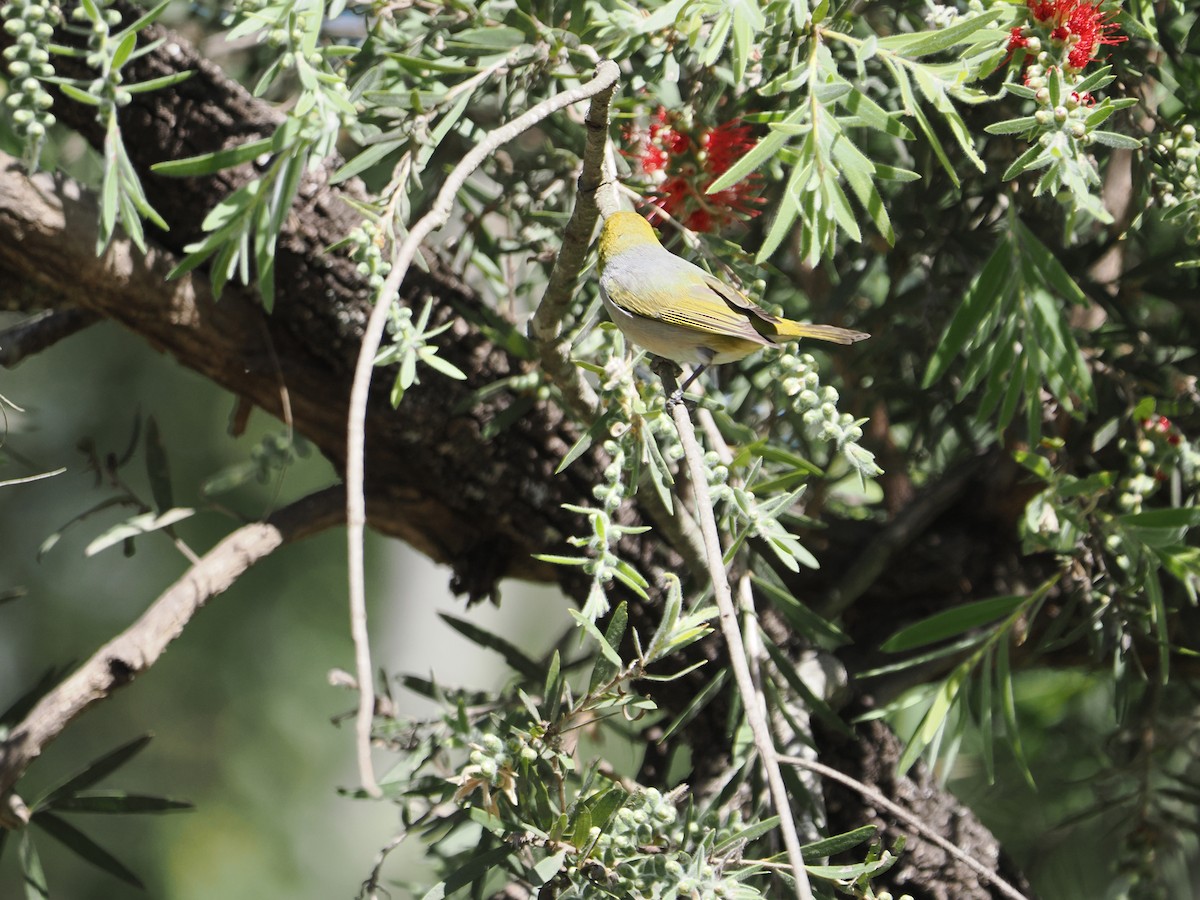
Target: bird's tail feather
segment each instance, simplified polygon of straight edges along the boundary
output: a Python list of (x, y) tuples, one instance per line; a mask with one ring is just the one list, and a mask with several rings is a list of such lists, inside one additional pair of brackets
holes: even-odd
[(777, 334), (784, 338), (810, 338), (842, 344), (851, 344), (869, 337), (869, 334), (829, 325), (800, 323), (785, 319), (776, 324)]

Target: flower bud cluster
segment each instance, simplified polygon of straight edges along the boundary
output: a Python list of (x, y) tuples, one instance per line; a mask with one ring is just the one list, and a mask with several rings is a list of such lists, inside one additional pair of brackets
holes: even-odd
[[(1091, 114), (1094, 101), (1090, 94), (1073, 90), (1073, 86), (1081, 82), (1083, 73), (1057, 70), (1050, 60), (1050, 54), (1043, 52), (1038, 54), (1037, 61), (1025, 69), (1025, 86), (1034, 92), (1034, 101), (1039, 105), (1033, 117), (1043, 129), (1038, 141), (1044, 148), (1059, 145), (1064, 155), (1068, 150), (1068, 140), (1076, 140), (1085, 146), (1094, 142), (1087, 125), (1087, 116)], [(1056, 107), (1049, 83), (1049, 78), (1061, 78), (1064, 91), (1060, 91), (1060, 100)]]
[[(604, 481), (593, 487), (593, 497), (601, 503), (605, 512), (610, 515), (616, 512), (625, 498), (624, 474), (626, 467), (626, 456), (624, 448), (617, 440), (609, 439), (604, 442), (603, 447), (605, 451), (611, 458), (603, 473)], [(595, 550), (600, 548), (592, 546), (600, 539), (597, 535), (589, 545), (589, 549)], [(607, 549), (607, 542), (604, 542), (604, 549)]]
[(36, 160), (47, 130), (56, 120), (50, 110), (54, 101), (41, 82), (54, 76), (49, 49), (54, 33), (54, 26), (62, 19), (58, 7), (40, 0), (14, 0), (0, 7), (5, 30), (15, 41), (3, 51), (11, 89), (5, 99), (16, 134), (29, 144), (31, 160)]
[(597, 846), (604, 854), (619, 858), (636, 854), (639, 847), (661, 847), (678, 841), (681, 836), (676, 825), (678, 816), (674, 804), (667, 795), (654, 788), (643, 788), (632, 794), (614, 815), (608, 828)]
[(118, 46), (112, 39), (112, 30), (121, 25), (122, 17), (120, 11), (105, 8), (105, 2), (99, 2), (92, 6), (78, 6), (71, 11), (71, 19), (89, 25), (88, 52), (85, 58), (87, 65), (99, 73), (95, 79), (85, 87), (86, 92), (101, 101), (103, 106), (122, 108), (132, 102), (132, 95), (127, 89), (120, 87), (123, 81), (122, 73), (111, 65)]
[(1140, 433), (1135, 439), (1122, 438), (1117, 446), (1127, 455), (1127, 471), (1118, 484), (1117, 505), (1122, 514), (1142, 512), (1145, 501), (1153, 496), (1170, 480), (1178, 480), (1179, 488), (1191, 492), (1200, 489), (1200, 451), (1166, 416), (1158, 415), (1150, 418), (1140, 424)]
[(805, 437), (811, 440), (832, 444), (863, 477), (873, 477), (882, 473), (872, 453), (857, 442), (863, 437), (862, 424), (866, 421), (838, 411), (839, 393), (832, 386), (822, 385), (815, 359), (811, 354), (784, 353), (777, 356), (771, 370), (773, 383), (778, 384), (791, 409), (800, 416)]
[(518, 805), (517, 786), (517, 775), (514, 764), (517, 759), (524, 758), (523, 749), (517, 741), (511, 740), (507, 743), (496, 735), (488, 733), (470, 745), (471, 749), (466, 765), (457, 776), (448, 780), (459, 787), (453, 798), (458, 802), (463, 802), (478, 792), (480, 805), (495, 815), (498, 811), (498, 798), (502, 795), (514, 806)]
[(367, 220), (351, 231), (347, 238), (351, 249), (350, 257), (356, 261), (358, 273), (364, 277), (372, 291), (376, 292), (381, 288), (391, 267), (390, 260), (386, 259), (383, 252), (385, 241), (383, 233), (375, 222)]
[(848, 442), (857, 442), (863, 435), (860, 423), (850, 414), (839, 412), (837, 406), (839, 395), (835, 387), (821, 384), (815, 359), (809, 354), (781, 354), (776, 363), (781, 375), (779, 382), (785, 395), (790, 399), (791, 408), (800, 415), (806, 438), (834, 444), (839, 449)]
[(965, 10), (960, 10), (956, 5), (933, 2), (927, 3), (924, 19), (929, 29), (934, 30), (949, 28), (966, 18), (972, 17), (984, 12), (985, 8), (982, 0), (969, 0)]
[(1186, 122), (1173, 132), (1166, 133), (1159, 137), (1155, 145), (1154, 166), (1151, 170), (1151, 179), (1159, 205), (1170, 217), (1181, 217), (1186, 225), (1188, 237), (1192, 242), (1200, 242), (1200, 151), (1196, 126)]
[[(680, 849), (686, 837), (672, 798), (652, 788), (642, 788), (631, 795), (614, 815), (605, 829), (593, 828), (590, 837), (594, 843), (587, 861), (580, 865), (578, 871), (582, 875), (563, 896), (588, 900), (618, 896), (657, 898), (693, 897), (716, 898), (755, 896), (742, 881), (727, 876), (703, 854), (692, 854)], [(701, 830), (699, 823), (692, 822), (693, 833)], [(706, 829), (713, 831), (720, 841), (721, 829)]]

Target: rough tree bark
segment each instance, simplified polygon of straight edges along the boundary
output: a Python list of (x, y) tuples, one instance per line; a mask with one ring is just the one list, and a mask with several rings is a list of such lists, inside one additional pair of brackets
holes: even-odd
[[(172, 226), (144, 257), (124, 242), (95, 259), (95, 201), (70, 181), (41, 176), (30, 180), (8, 159), (0, 176), (0, 306), (66, 311), (80, 324), (92, 318), (112, 319), (246, 401), (278, 417), (285, 387), (296, 429), (342, 469), (349, 381), (367, 309), (367, 290), (351, 259), (325, 250), (359, 222), (344, 198), (355, 186), (330, 187), (326, 169), (306, 179), (277, 251), (277, 299), (269, 316), (250, 293), (233, 285), (214, 303), (202, 275), (164, 283), (184, 246), (197, 238), (202, 214), (252, 174), (249, 166), (204, 179), (167, 179), (148, 172), (153, 163), (237, 145), (270, 134), (280, 118), (268, 105), (255, 100), (176, 35), (154, 28), (146, 38), (165, 38), (162, 46), (131, 63), (127, 76), (135, 82), (189, 69), (197, 74), (168, 91), (136, 95), (122, 117), (128, 147), (152, 203)], [(470, 376), (462, 383), (431, 375), (407, 392), (401, 410), (392, 409), (381, 377), (367, 422), (368, 515), (372, 526), (453, 567), (455, 589), (475, 599), (490, 594), (504, 576), (559, 582), (569, 596), (582, 599), (586, 587), (575, 570), (538, 564), (531, 554), (558, 551), (580, 523), (561, 503), (588, 503), (605, 461), (592, 452), (558, 476), (554, 469), (578, 435), (554, 403), (534, 402), (514, 424), (487, 440), (485, 426), (522, 398), (503, 391), (480, 401), (472, 392), (529, 366), (489, 342), (477, 326), (483, 302), (431, 253), (428, 273), (414, 270), (402, 288), (402, 301), (419, 307), (432, 298), (437, 321), (451, 322), (438, 351)], [(919, 493), (889, 525), (838, 525), (823, 537), (824, 574), (806, 575), (792, 585), (798, 594), (843, 606), (848, 583), (836, 575), (867, 562), (878, 575), (868, 583), (854, 586), (847, 626), (863, 647), (877, 646), (878, 632), (972, 593), (1016, 568), (1011, 526), (1012, 503), (979, 501), (1008, 496), (1013, 474), (978, 466)], [(861, 731), (856, 746), (825, 741), (822, 759), (900, 800), (920, 795), (927, 820), (963, 823), (981, 859), (1000, 858), (999, 844), (947, 791), (927, 782), (891, 778), (879, 761), (894, 758), (891, 736), (878, 727)], [(914, 854), (904, 870), (903, 888), (929, 896), (990, 897), (990, 890), (937, 854)], [(660, 584), (662, 573), (679, 569), (679, 559), (660, 537), (627, 540), (620, 552)], [(55, 114), (98, 146), (104, 140), (89, 108), (60, 102)], [(681, 709), (694, 693), (678, 683), (655, 697), (664, 709)], [(712, 733), (697, 746), (714, 748), (711, 757), (696, 753), (698, 768), (720, 768), (723, 742)], [(842, 824), (861, 824), (867, 813), (838, 796), (833, 808), (849, 812)], [(723, 711), (693, 723), (693, 732), (723, 729)], [(988, 540), (965, 547), (963, 522), (988, 533)], [(649, 628), (654, 604), (634, 605), (635, 625)], [(622, 513), (637, 524), (643, 516), (633, 505)], [(717, 655), (715, 642), (701, 652)]]

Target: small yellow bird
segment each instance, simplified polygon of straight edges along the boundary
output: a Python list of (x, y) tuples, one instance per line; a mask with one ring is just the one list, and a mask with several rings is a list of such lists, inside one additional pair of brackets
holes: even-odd
[(775, 347), (795, 338), (813, 338), (847, 345), (868, 338), (869, 334), (828, 325), (804, 324), (769, 314), (736, 289), (664, 248), (647, 220), (634, 212), (616, 212), (606, 219), (599, 238), (600, 291), (611, 318), (627, 338), (657, 356), (696, 367), (676, 394), (680, 394), (707, 366), (736, 361), (763, 347)]

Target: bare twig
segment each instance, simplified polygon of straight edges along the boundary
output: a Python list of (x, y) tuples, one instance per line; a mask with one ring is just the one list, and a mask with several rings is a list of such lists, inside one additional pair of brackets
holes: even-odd
[[(268, 521), (244, 526), (226, 537), (152, 604), (134, 624), (100, 648), (79, 669), (43, 697), (0, 745), (0, 797), (5, 797), (5, 807), (10, 812), (22, 806), (7, 796), (28, 767), (65, 728), (87, 709), (150, 668), (208, 600), (229, 588), (249, 567), (285, 543), (292, 542), (335, 524), (341, 517), (341, 491), (329, 488), (279, 510)], [(0, 811), (0, 826), (18, 824), (7, 820)]]
[(838, 770), (815, 761), (798, 757), (781, 756), (779, 760), (782, 764), (792, 765), (803, 768), (840, 783), (859, 793), (873, 805), (883, 808), (954, 858), (966, 865), (997, 888), (1002, 894), (1015, 900), (1028, 900), (1023, 894), (986, 866), (979, 862), (922, 822), (920, 818), (889, 799), (876, 789)]
[(547, 99), (510, 122), (492, 131), (488, 137), (475, 146), (448, 175), (431, 208), (412, 228), (393, 254), (392, 267), (378, 295), (379, 299), (369, 319), (357, 360), (351, 392), (347, 439), (346, 487), (347, 493), (347, 530), (351, 632), (355, 647), (356, 673), (360, 691), (356, 727), (358, 766), (363, 789), (372, 796), (380, 795), (370, 756), (370, 740), (374, 711), (374, 693), (366, 615), (363, 543), (366, 519), (365, 486), (365, 426), (371, 378), (392, 302), (423, 239), (449, 220), (456, 194), (470, 176), (495, 150), (558, 110), (611, 89), (619, 76), (619, 68), (612, 61), (601, 61), (593, 80)]
[[(741, 696), (756, 748), (764, 768), (773, 805), (778, 816), (799, 900), (809, 900), (813, 898), (787, 793), (766, 716), (762, 696), (756, 689), (738, 620), (737, 612), (726, 572), (701, 449), (686, 405), (680, 401), (674, 405), (672, 412), (685, 454), (707, 556), (707, 567), (710, 573), (721, 626), (738, 690)], [(675, 378), (664, 367), (663, 376), (668, 397), (675, 391)]]

